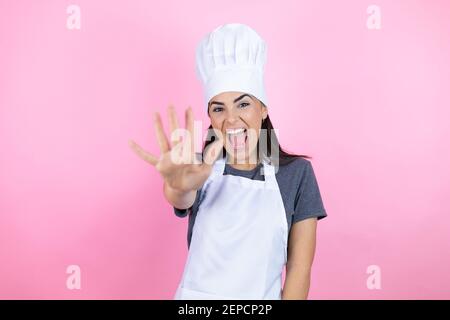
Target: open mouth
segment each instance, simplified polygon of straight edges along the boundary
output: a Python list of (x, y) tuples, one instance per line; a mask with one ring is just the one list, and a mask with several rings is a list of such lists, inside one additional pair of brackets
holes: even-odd
[(248, 138), (247, 133), (247, 129), (243, 128), (238, 128), (236, 129), (227, 129), (226, 132), (227, 138), (230, 145), (232, 149), (237, 150), (245, 148), (246, 143)]

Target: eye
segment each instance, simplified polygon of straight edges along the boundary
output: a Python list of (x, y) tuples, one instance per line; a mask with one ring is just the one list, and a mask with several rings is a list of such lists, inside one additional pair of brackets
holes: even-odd
[(219, 112), (223, 110), (223, 108), (221, 107), (213, 107), (212, 111), (215, 112)]
[(242, 102), (239, 106), (243, 108), (244, 108), (249, 105), (251, 104), (245, 102), (243, 104)]

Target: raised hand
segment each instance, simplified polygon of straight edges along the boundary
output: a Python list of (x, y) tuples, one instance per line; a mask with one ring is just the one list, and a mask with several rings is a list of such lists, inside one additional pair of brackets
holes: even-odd
[(217, 139), (209, 145), (203, 156), (202, 160), (197, 159), (195, 154), (194, 137), (194, 119), (191, 106), (185, 110), (185, 123), (186, 129), (180, 129), (178, 123), (176, 112), (173, 106), (168, 106), (170, 141), (167, 137), (164, 131), (160, 114), (157, 111), (154, 115), (154, 123), (156, 138), (158, 142), (160, 150), (160, 156), (158, 157), (146, 151), (139, 145), (132, 140), (128, 142), (132, 149), (140, 158), (154, 166), (162, 176), (165, 182), (170, 188), (175, 189), (181, 192), (186, 192), (199, 189), (207, 179), (212, 169), (212, 165), (218, 158), (221, 153), (223, 146), (223, 139), (220, 131), (214, 129)]

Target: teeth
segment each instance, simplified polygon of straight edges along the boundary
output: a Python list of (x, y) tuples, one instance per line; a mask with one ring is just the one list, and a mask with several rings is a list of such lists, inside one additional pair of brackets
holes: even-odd
[(228, 129), (226, 130), (227, 134), (231, 135), (234, 134), (239, 134), (244, 132), (245, 130), (244, 128), (241, 128), (237, 129)]

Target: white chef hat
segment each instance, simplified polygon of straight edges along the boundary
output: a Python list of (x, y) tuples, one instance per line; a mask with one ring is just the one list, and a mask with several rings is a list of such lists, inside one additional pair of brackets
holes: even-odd
[(198, 45), (196, 51), (196, 73), (198, 78), (202, 81), (206, 103), (208, 103), (212, 97), (223, 92), (232, 91), (244, 92), (254, 96), (268, 106), (264, 83), (264, 69), (267, 58), (267, 47), (266, 43), (253, 29), (246, 25), (237, 23), (231, 23), (219, 26), (203, 38)]

